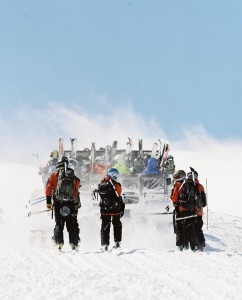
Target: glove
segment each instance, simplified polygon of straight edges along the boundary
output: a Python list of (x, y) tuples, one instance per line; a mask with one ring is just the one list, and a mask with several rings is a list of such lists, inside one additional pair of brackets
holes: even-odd
[(44, 172), (44, 168), (41, 168), (40, 166), (38, 173), (40, 175), (42, 175)]
[(178, 213), (180, 212), (179, 208), (179, 204), (174, 204), (175, 211)]
[(79, 203), (75, 204), (75, 210), (78, 210), (81, 206), (81, 202), (77, 202)]
[(47, 209), (52, 210), (52, 204), (46, 204)]

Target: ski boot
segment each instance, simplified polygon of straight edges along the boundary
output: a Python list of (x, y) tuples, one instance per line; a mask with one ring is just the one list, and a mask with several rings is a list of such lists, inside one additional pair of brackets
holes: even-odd
[(71, 249), (71, 253), (74, 254), (78, 252), (79, 252), (79, 246), (78, 245), (70, 244)]
[(108, 251), (108, 245), (106, 243), (104, 246), (103, 244), (101, 250), (105, 252), (106, 251)]
[(78, 245), (70, 244), (71, 250), (79, 251), (77, 250), (79, 250), (79, 246)]
[(115, 242), (115, 245), (112, 247), (115, 249), (117, 249), (121, 247), (121, 242)]
[(64, 244), (62, 243), (56, 243), (57, 251), (57, 253), (61, 253), (62, 252), (62, 248)]
[(197, 245), (192, 247), (191, 246), (191, 250), (194, 252), (198, 252), (199, 250), (199, 246)]
[(205, 246), (205, 242), (200, 242), (198, 245), (198, 251), (204, 252), (203, 251)]
[(183, 250), (188, 250), (189, 248), (189, 244), (187, 243), (185, 243), (183, 247), (185, 249)]

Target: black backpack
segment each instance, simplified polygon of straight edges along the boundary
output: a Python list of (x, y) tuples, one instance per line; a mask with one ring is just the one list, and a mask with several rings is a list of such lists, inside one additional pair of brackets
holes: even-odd
[(101, 199), (99, 204), (101, 211), (101, 213), (118, 213), (124, 210), (124, 204), (121, 196), (119, 196), (112, 181), (110, 180), (108, 181), (103, 181), (99, 184), (98, 188), (98, 192), (100, 196)]
[(70, 169), (67, 169), (66, 173), (64, 170), (60, 170), (58, 176), (58, 180), (57, 187), (55, 195), (56, 196), (56, 200), (61, 201), (65, 201), (63, 202), (70, 201), (74, 201), (75, 196), (74, 195), (75, 190), (74, 187), (74, 181), (75, 179), (74, 170)]
[(198, 188), (198, 185), (191, 180), (186, 180), (182, 186), (182, 193), (180, 197), (179, 202), (181, 206), (190, 210), (194, 210), (199, 207), (201, 207), (201, 196), (200, 192)]

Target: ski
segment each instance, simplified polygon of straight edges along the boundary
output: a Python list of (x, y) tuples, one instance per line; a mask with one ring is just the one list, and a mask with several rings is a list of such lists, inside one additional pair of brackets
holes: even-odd
[(143, 144), (143, 143), (142, 139), (139, 139), (138, 142), (139, 155), (141, 159), (144, 159)]
[(77, 139), (75, 138), (70, 138), (71, 144), (71, 153), (70, 157), (75, 159), (76, 157), (76, 145)]
[(167, 142), (165, 142), (163, 148), (160, 161), (160, 169), (162, 172), (164, 168), (164, 164), (167, 160), (169, 151), (170, 150), (169, 145)]
[(116, 155), (118, 142), (115, 140), (115, 142), (114, 140), (111, 148), (110, 161), (112, 162), (115, 156)]
[(130, 166), (132, 159), (132, 148), (133, 142), (132, 144), (132, 139), (128, 137), (128, 140), (126, 144), (125, 157), (125, 161), (128, 167), (132, 167)]
[(96, 152), (95, 146), (95, 142), (92, 142), (91, 147), (91, 151), (90, 158), (92, 166), (92, 170), (93, 170), (95, 162), (95, 150)]
[(108, 144), (105, 148), (104, 158), (105, 162), (105, 165), (106, 167), (110, 165), (111, 159), (111, 146), (109, 145)]
[(152, 145), (151, 156), (153, 158), (158, 159), (160, 155), (159, 151), (159, 147), (157, 143), (156, 142)]
[(61, 159), (63, 157), (64, 153), (64, 139), (63, 138), (59, 138), (59, 159)]
[(163, 156), (164, 148), (163, 143), (164, 145), (164, 140), (162, 139), (158, 139), (159, 143), (159, 153), (158, 164), (160, 167), (160, 163)]

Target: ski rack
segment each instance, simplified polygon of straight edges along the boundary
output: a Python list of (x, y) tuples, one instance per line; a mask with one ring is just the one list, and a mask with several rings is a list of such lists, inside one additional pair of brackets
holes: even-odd
[[(119, 182), (121, 183), (123, 190), (124, 200), (126, 204), (136, 204), (140, 202), (144, 202), (146, 203), (154, 201), (161, 201), (164, 205), (164, 211), (169, 204), (172, 205), (170, 200), (171, 186), (172, 188), (171, 180), (172, 174), (168, 173), (165, 167), (162, 168), (161, 174), (143, 174), (142, 172), (147, 164), (148, 158), (152, 156), (152, 150), (143, 150), (142, 145), (142, 141), (141, 138), (138, 142), (138, 150), (133, 150), (130, 144), (129, 163), (129, 168), (135, 170), (134, 174), (119, 175)], [(73, 146), (77, 139), (71, 139), (71, 149), (64, 149), (64, 143), (63, 139), (60, 139), (60, 148), (62, 152), (62, 155), (77, 160), (78, 166), (75, 170), (76, 176), (80, 178), (82, 186), (79, 193), (89, 197), (96, 186), (102, 179), (104, 175), (91, 173), (83, 175), (81, 168), (83, 160), (87, 160), (88, 159), (94, 162), (95, 158), (99, 156), (106, 157), (112, 152), (112, 147), (103, 147), (96, 149), (95, 143), (91, 143), (91, 149), (87, 148), (80, 150)], [(120, 155), (127, 156), (127, 149), (117, 149), (117, 141), (113, 141), (113, 145), (115, 145), (114, 150), (115, 155)], [(109, 162), (112, 166), (114, 155), (111, 155), (111, 161)], [(44, 179), (45, 185), (49, 175), (49, 172)], [(141, 164), (140, 169), (137, 165), (137, 161)], [(162, 151), (161, 144), (161, 140), (159, 150)], [(130, 137), (128, 142), (132, 144)], [(163, 156), (164, 152), (159, 154)]]

